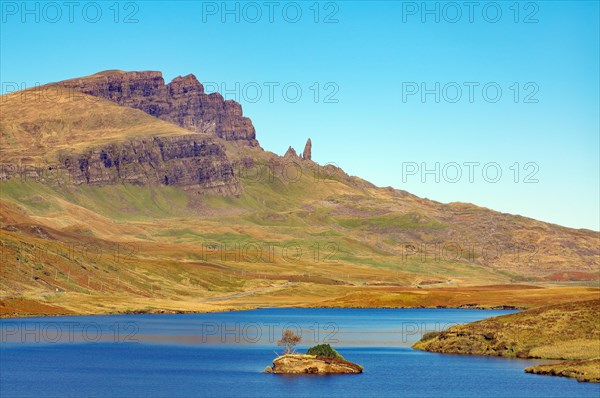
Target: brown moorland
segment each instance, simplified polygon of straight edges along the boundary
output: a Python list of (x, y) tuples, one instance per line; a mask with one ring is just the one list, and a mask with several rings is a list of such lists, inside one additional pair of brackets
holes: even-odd
[(279, 156), (256, 145), (252, 123), (242, 115), (240, 106), (217, 95), (205, 95), (200, 83), (190, 75), (166, 85), (159, 72), (135, 73), (110, 71), (52, 86), (54, 97), (33, 91), (14, 93), (0, 97), (0, 159), (0, 296), (2, 317), (65, 313), (190, 312), (253, 308), (270, 305), (290, 306), (524, 308), (590, 298), (599, 292), (600, 250), (597, 232), (573, 229), (463, 203), (440, 203), (396, 189), (377, 187), (332, 165), (320, 165), (305, 156)]

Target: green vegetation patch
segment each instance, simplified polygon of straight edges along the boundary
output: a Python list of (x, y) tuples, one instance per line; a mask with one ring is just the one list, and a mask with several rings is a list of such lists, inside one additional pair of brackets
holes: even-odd
[(342, 227), (352, 229), (358, 228), (362, 229), (375, 230), (387, 229), (400, 231), (406, 229), (410, 230), (419, 229), (441, 229), (446, 228), (446, 225), (436, 220), (428, 218), (416, 213), (402, 214), (392, 213), (388, 214), (366, 217), (336, 218), (336, 222)]
[(338, 359), (345, 360), (345, 358), (338, 353), (335, 349), (328, 344), (320, 344), (315, 346), (308, 349), (307, 354), (310, 355), (322, 356), (325, 357)]

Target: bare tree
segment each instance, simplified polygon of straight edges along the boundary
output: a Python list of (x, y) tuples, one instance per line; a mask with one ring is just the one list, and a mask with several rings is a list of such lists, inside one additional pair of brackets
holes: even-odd
[(282, 337), (277, 343), (278, 346), (285, 346), (284, 355), (294, 353), (294, 347), (301, 341), (301, 337), (296, 335), (292, 330), (287, 329), (282, 333)]

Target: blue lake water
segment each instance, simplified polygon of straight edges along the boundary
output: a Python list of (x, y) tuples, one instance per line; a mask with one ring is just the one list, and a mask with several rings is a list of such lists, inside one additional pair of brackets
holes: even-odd
[[(411, 350), (410, 346), (425, 332), (443, 329), (455, 323), (464, 323), (511, 312), (443, 309), (264, 309), (249, 311), (206, 314), (166, 315), (130, 315), (12, 319), (0, 320), (0, 397), (103, 397), (107, 396), (152, 397), (198, 396), (203, 397), (309, 397), (332, 396), (360, 397), (600, 397), (600, 385), (561, 378), (525, 374), (522, 369), (540, 361), (435, 354)], [(293, 329), (304, 338), (297, 351), (303, 352), (308, 346), (325, 342), (334, 345), (346, 359), (364, 365), (365, 372), (359, 375), (291, 376), (264, 374), (263, 370), (282, 349), (275, 344), (283, 329)]]

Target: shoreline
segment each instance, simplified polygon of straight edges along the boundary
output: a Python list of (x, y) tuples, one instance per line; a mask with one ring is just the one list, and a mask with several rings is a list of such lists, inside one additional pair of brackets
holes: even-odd
[(199, 311), (153, 310), (139, 310), (120, 312), (81, 314), (68, 313), (56, 314), (25, 315), (13, 314), (8, 316), (4, 315), (0, 315), (0, 321), (4, 319), (22, 319), (45, 318), (68, 317), (87, 317), (133, 315), (183, 315), (206, 314), (252, 311), (263, 309), (340, 309), (374, 310), (376, 309), (385, 310), (395, 310), (404, 309), (409, 310), (418, 309), (437, 310), (435, 309), (444, 310), (450, 309), (457, 310), (501, 311), (522, 311), (526, 309), (512, 306), (502, 306), (502, 308), (478, 306), (479, 307), (443, 307), (439, 306), (433, 307), (425, 307), (421, 306), (409, 307), (346, 307), (312, 306), (308, 307), (304, 306), (272, 306), (266, 307), (260, 306), (260, 307), (237, 309), (223, 309)]
[(321, 286), (308, 284), (298, 284), (287, 290), (240, 296), (227, 295), (228, 299), (207, 302), (202, 298), (181, 296), (169, 297), (137, 297), (124, 294), (94, 295), (84, 295), (73, 292), (65, 292), (52, 295), (24, 294), (17, 296), (3, 296), (0, 300), (0, 319), (72, 316), (138, 314), (193, 314), (253, 310), (263, 308), (279, 308), (410, 309), (465, 309), (488, 310), (509, 310), (520, 311), (543, 306), (584, 301), (600, 297), (600, 289), (587, 287), (532, 287), (525, 285), (506, 286), (502, 285), (468, 286), (461, 288), (437, 289), (387, 288), (383, 289), (361, 288), (338, 289), (327, 293)]

